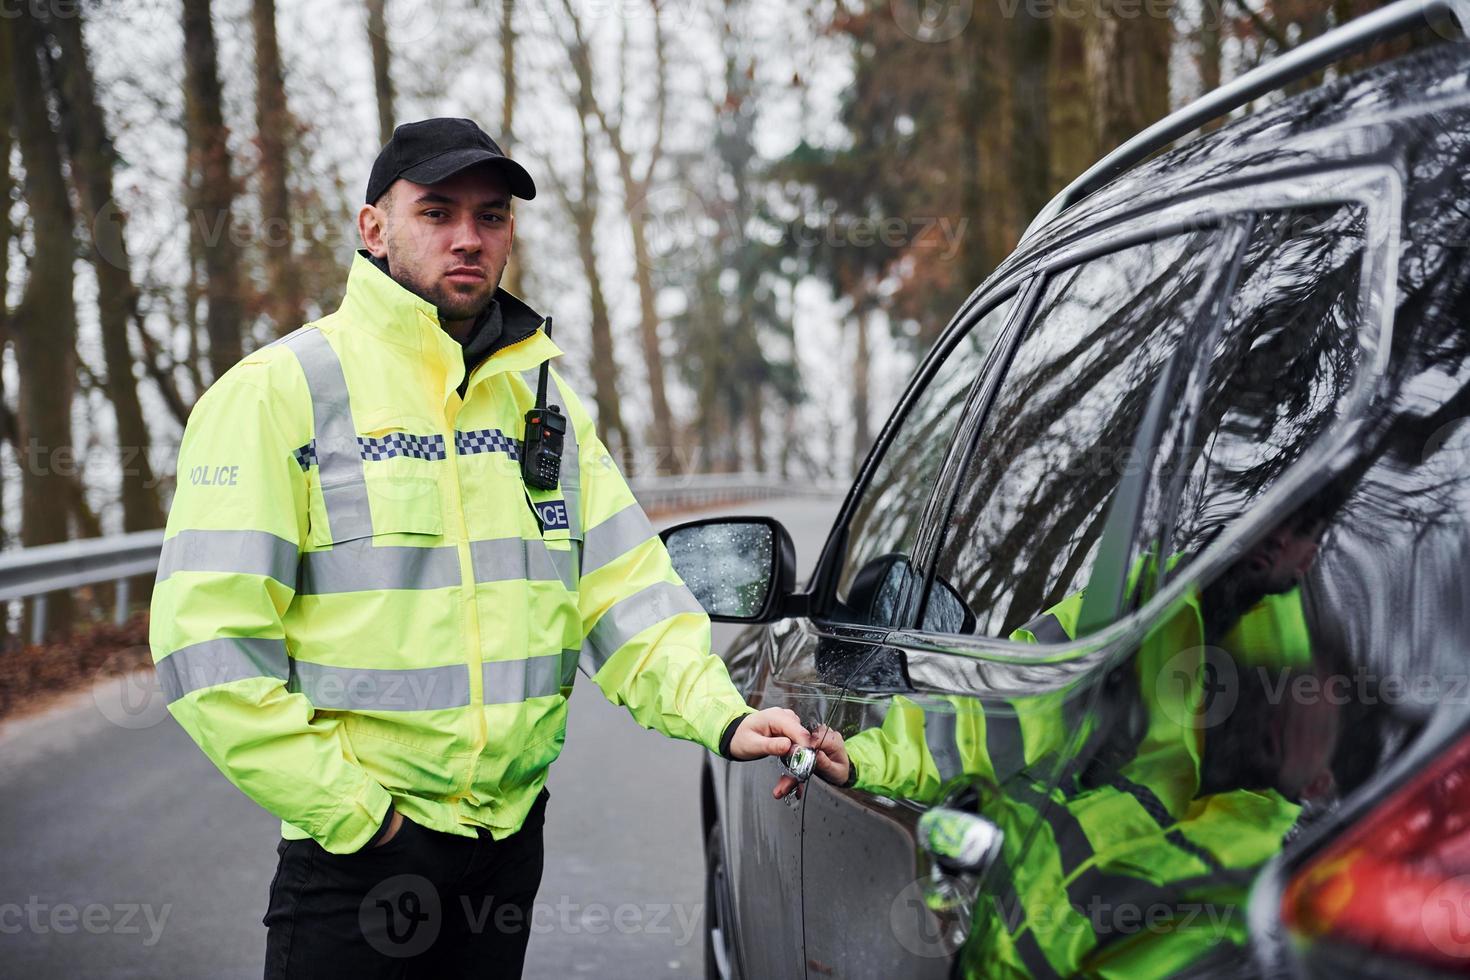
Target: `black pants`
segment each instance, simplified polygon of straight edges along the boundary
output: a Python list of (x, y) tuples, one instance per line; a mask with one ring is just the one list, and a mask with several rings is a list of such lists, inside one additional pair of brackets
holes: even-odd
[(544, 868), (542, 829), (548, 792), (543, 788), (518, 832), (498, 842), (483, 831), (474, 839), (431, 831), (406, 820), (389, 843), (346, 856), (329, 853), (313, 840), (280, 841), (279, 862), (263, 923), (268, 927), (265, 978), (520, 977), (531, 927), (532, 908)]

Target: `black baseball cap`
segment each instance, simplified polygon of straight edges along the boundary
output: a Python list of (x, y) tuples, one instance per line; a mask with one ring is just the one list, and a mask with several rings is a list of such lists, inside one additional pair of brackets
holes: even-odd
[(504, 155), (499, 146), (471, 119), (438, 117), (399, 125), (374, 162), (366, 189), (366, 203), (374, 203), (396, 179), (403, 178), (418, 184), (428, 185), (440, 182), (469, 167), (491, 162), (506, 178), (511, 195), (529, 200), (537, 196), (534, 182), (522, 166)]

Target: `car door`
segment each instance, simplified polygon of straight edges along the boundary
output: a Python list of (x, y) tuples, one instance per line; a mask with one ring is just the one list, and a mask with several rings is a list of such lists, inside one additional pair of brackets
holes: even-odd
[[(793, 796), (777, 802), (771, 792), (783, 770), (778, 760), (768, 759), (717, 765), (716, 772), (724, 780), (719, 808), (733, 929), (731, 941), (741, 977), (803, 977), (803, 943), (801, 909), (800, 847), (802, 802)], [(739, 679), (748, 703), (755, 708), (786, 707), (805, 718), (819, 711), (824, 699), (812, 686), (798, 662), (781, 653), (793, 624), (788, 621), (748, 632), (741, 649), (733, 653), (738, 666), (748, 669), (749, 682)]]
[[(854, 595), (852, 579), (870, 560), (911, 549), (943, 460), (962, 417), (965, 403), (1006, 315), (1004, 308), (973, 317), (963, 339), (944, 345), (921, 370), (895, 417), (881, 434), (838, 519), (831, 539), (853, 540), (849, 564), (835, 566), (844, 597)], [(801, 836), (805, 800), (793, 794), (778, 804), (770, 796), (782, 768), (774, 759), (728, 766), (722, 806), (739, 956), (743, 975), (754, 977), (805, 976), (807, 964), (802, 952)], [(841, 688), (834, 664), (867, 657), (865, 651), (880, 648), (900, 597), (886, 592), (880, 601), (871, 588), (863, 615), (846, 615), (848, 622), (818, 630), (808, 617), (790, 617), (747, 637), (748, 643), (732, 659), (732, 676), (739, 676), (752, 706), (788, 706), (811, 725), (823, 719)]]
[[(967, 451), (949, 461), (947, 482), (952, 488), (915, 556), (919, 582), (932, 567), (932, 585), (905, 609), (921, 629), (889, 635), (884, 650), (846, 668), (842, 691), (826, 719), (858, 763), (859, 781), (849, 789), (809, 783), (803, 842), (803, 881), (809, 974), (947, 976), (971, 932), (975, 902), (992, 902), (1025, 867), (1027, 845), (1043, 826), (1047, 787), (1082, 746), (1108, 647), (1086, 641), (1118, 618), (1128, 571), (1140, 555), (1138, 508), (1151, 454), (1180, 404), (1179, 351), (1213, 323), (1242, 233), (1229, 222), (1166, 233), (1147, 223), (1058, 256), (1039, 285), (1006, 357), (976, 394), (980, 415)], [(984, 880), (946, 876), (916, 845), (916, 823), (926, 809), (945, 803), (982, 810), (1005, 834), (1003, 857)], [(1004, 641), (1067, 642), (1047, 611), (1081, 594), (1093, 594), (1081, 631), (1084, 647), (1056, 660)], [(1044, 966), (1044, 952), (1033, 942), (991, 929), (997, 955), (979, 971)], [(978, 639), (991, 638), (992, 657), (977, 656)], [(1014, 900), (1004, 911), (1006, 922), (1020, 922)], [(889, 669), (873, 670), (872, 660), (888, 660)]]
[[(840, 514), (828, 543), (851, 540), (848, 561), (834, 566), (842, 596), (864, 602), (863, 611), (843, 614), (845, 622), (818, 629), (808, 617), (792, 617), (747, 635), (742, 649), (731, 654), (732, 672), (753, 707), (788, 707), (811, 726), (822, 720), (841, 689), (841, 663), (866, 660), (869, 650), (881, 649), (888, 628), (897, 622), (897, 604), (914, 599), (858, 576), (882, 557), (901, 555), (916, 541), (926, 505), (966, 403), (1009, 306), (1000, 305), (967, 321), (973, 326), (940, 348), (921, 370), (895, 417), (879, 437)], [(774, 759), (726, 766), (722, 812), (738, 955), (743, 975), (754, 977), (804, 976), (801, 857), (804, 798), (791, 794), (779, 805), (770, 796), (783, 767)], [(870, 661), (870, 669), (882, 670), (882, 658)]]

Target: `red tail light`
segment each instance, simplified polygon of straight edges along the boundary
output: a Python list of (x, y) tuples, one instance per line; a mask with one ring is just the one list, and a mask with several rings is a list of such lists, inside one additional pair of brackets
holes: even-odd
[(1297, 935), (1307, 939), (1329, 938), (1457, 971), (1470, 972), (1470, 741), (1467, 737), (1442, 756), (1311, 861), (1288, 886), (1282, 900), (1282, 918)]

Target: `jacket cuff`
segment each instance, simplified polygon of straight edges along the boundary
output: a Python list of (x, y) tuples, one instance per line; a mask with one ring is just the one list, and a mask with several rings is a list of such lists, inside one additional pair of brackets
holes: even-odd
[(858, 777), (858, 768), (855, 761), (849, 758), (849, 775), (842, 785), (841, 783), (842, 788), (850, 788), (854, 786)]
[(355, 799), (343, 800), (330, 821), (324, 834), (312, 834), (326, 851), (341, 854), (355, 853), (376, 840), (386, 821), (391, 820), (393, 801), (391, 794), (379, 784), (370, 781), (365, 794), (369, 800), (361, 801)]
[(364, 849), (374, 846), (380, 842), (387, 834), (391, 826), (395, 810), (394, 803), (390, 802), (382, 821), (377, 831), (371, 839), (364, 845)]
[(719, 742), (719, 755), (730, 761), (744, 761), (742, 760), (734, 760), (730, 753), (730, 746), (736, 731), (743, 720), (754, 712), (748, 711), (733, 718), (726, 726)]

